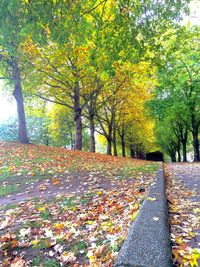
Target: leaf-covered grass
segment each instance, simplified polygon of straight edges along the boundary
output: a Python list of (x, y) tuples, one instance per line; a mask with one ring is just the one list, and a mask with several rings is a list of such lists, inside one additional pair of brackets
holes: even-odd
[[(9, 170), (11, 177), (7, 182), (13, 182), (20, 180), (23, 186), (24, 181), (32, 179), (26, 183), (34, 188), (34, 177), (40, 184), (41, 180), (36, 178), (36, 173), (44, 179), (50, 180), (56, 189), (56, 194), (53, 198), (49, 193), (50, 188), (42, 184), (35, 188), (35, 196), (39, 195), (42, 188), (42, 198), (21, 202), (16, 205), (5, 205), (0, 212), (0, 222), (2, 233), (0, 238), (2, 255), (0, 261), (3, 266), (18, 262), (24, 266), (95, 266), (112, 266), (119, 250), (125, 238), (130, 223), (135, 219), (141, 203), (145, 196), (145, 192), (153, 181), (154, 174), (159, 167), (158, 163), (113, 157), (104, 155), (84, 152), (72, 151), (64, 149), (31, 145), (27, 146), (15, 144), (1, 144), (1, 169)], [(70, 185), (75, 182), (76, 187), (72, 189)], [(23, 171), (26, 175), (22, 175)]]
[(15, 186), (17, 185), (4, 185), (0, 187), (0, 197), (5, 196), (9, 194), (20, 190)]
[(200, 262), (200, 251), (198, 242), (200, 225), (200, 211), (199, 206), (200, 204), (197, 191), (187, 188), (180, 180), (181, 177), (177, 178), (180, 174), (188, 173), (190, 169), (193, 174), (199, 172), (200, 168), (197, 163), (193, 168), (186, 162), (184, 166), (182, 162), (179, 167), (179, 171), (176, 175), (173, 168), (177, 165), (165, 165), (166, 182), (167, 190), (167, 194), (169, 205), (169, 213), (171, 233), (172, 247), (172, 251), (174, 266), (184, 267), (189, 266), (194, 267), (198, 267)]

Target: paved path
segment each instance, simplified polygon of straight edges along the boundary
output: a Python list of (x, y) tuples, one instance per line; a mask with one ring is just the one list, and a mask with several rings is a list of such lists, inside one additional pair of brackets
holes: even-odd
[[(175, 174), (175, 178), (180, 180), (192, 194), (190, 198), (191, 201), (195, 202), (195, 206), (199, 208), (200, 208), (200, 163), (176, 163), (174, 164), (170, 164), (168, 165), (171, 171)], [(200, 229), (197, 228), (196, 231), (198, 234), (195, 238), (191, 240), (190, 244), (194, 247), (199, 247), (200, 249)]]
[(171, 246), (169, 229), (168, 225), (168, 221), (167, 202), (165, 192), (165, 185), (163, 172), (164, 171), (160, 170), (157, 175), (157, 179), (150, 189), (148, 196), (144, 201), (142, 206), (136, 219), (132, 224), (127, 235), (126, 240), (123, 245), (119, 253), (116, 261), (114, 267), (162, 267), (171, 267), (172, 263)]

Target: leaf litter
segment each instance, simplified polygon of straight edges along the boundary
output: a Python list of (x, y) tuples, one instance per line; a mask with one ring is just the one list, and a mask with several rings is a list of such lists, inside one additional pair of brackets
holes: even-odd
[[(167, 196), (169, 205), (170, 225), (171, 230), (172, 250), (174, 265), (179, 267), (190, 266), (192, 267), (199, 266), (200, 260), (200, 243), (196, 242), (196, 238), (199, 234), (200, 226), (200, 211), (199, 207), (200, 205), (199, 198), (196, 190), (190, 190), (185, 185), (180, 179), (180, 173), (192, 168), (196, 171), (199, 169), (200, 165), (190, 164), (186, 163), (186, 164), (181, 163), (178, 167), (179, 167), (179, 172), (175, 173), (176, 165), (165, 165), (165, 171), (167, 191)], [(191, 177), (187, 177), (188, 180)]]
[[(16, 182), (16, 177), (23, 181), (33, 178), (33, 191), (41, 197), (30, 200), (24, 200), (14, 205), (3, 205), (0, 214), (0, 223), (1, 227), (0, 236), (0, 266), (20, 267), (25, 266), (74, 266), (108, 267), (113, 265), (131, 222), (136, 218), (140, 205), (145, 197), (149, 187), (153, 183), (156, 171), (160, 165), (156, 163), (108, 156), (104, 155), (42, 146), (0, 143), (1, 149), (0, 153), (1, 159), (0, 168), (3, 182)], [(55, 187), (55, 195), (51, 195), (51, 187)]]

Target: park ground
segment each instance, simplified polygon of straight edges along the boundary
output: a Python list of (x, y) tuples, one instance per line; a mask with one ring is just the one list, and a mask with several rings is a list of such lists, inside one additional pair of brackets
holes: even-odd
[(1, 266), (102, 266), (112, 266), (120, 247), (124, 240), (130, 223), (135, 219), (140, 205), (154, 179), (156, 172), (160, 165), (159, 163), (120, 158), (85, 152), (72, 151), (64, 149), (31, 145), (8, 144), (1, 143), (1, 180), (0, 203), (1, 207), (0, 216), (1, 241), (0, 256)]
[(169, 215), (171, 230), (172, 248), (172, 252), (174, 259), (175, 266), (200, 266), (200, 163), (176, 163), (165, 165), (165, 170), (167, 193), (169, 208)]
[[(113, 265), (131, 223), (136, 218), (140, 205), (147, 196), (148, 190), (154, 182), (156, 173), (162, 164), (133, 159), (108, 156), (86, 152), (72, 151), (60, 148), (30, 145), (20, 145), (16, 143), (0, 143), (0, 239), (1, 243), (0, 250), (0, 265), (13, 267), (34, 266), (52, 267), (57, 266), (109, 267)], [(165, 171), (167, 178), (167, 193), (169, 204), (169, 211), (173, 245), (172, 250), (176, 266), (197, 266), (199, 254), (199, 190), (199, 164), (170, 164), (165, 166)], [(189, 174), (189, 180), (197, 179), (187, 184)]]

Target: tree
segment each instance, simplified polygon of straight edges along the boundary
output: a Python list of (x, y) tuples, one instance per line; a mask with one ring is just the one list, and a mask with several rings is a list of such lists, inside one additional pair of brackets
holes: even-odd
[(5, 141), (16, 141), (18, 140), (17, 135), (18, 135), (17, 130), (17, 119), (15, 118), (11, 118), (6, 121), (0, 124), (0, 140)]
[(163, 42), (163, 47), (166, 51), (163, 51), (163, 57), (160, 63), (159, 74), (158, 76), (160, 85), (156, 87), (155, 94), (156, 98), (152, 106), (154, 115), (158, 119), (167, 120), (171, 117), (170, 121), (173, 125), (174, 131), (182, 144), (183, 148), (183, 157), (186, 162), (186, 147), (188, 134), (188, 130), (192, 133), (194, 154), (194, 160), (199, 161), (199, 143), (198, 138), (200, 122), (199, 97), (200, 93), (199, 78), (198, 80), (199, 65), (198, 60), (199, 56), (199, 52), (197, 48), (198, 27), (190, 28), (182, 27), (177, 30), (172, 30), (165, 34), (165, 40), (163, 41), (163, 36), (159, 37)]
[(22, 88), (21, 76), (22, 68), (20, 61), (21, 56), (20, 51), (20, 45), (24, 38), (24, 32), (26, 25), (26, 11), (23, 9), (24, 7), (21, 1), (14, 0), (9, 2), (3, 0), (0, 4), (0, 51), (1, 73), (3, 74), (2, 79), (9, 79), (14, 88), (13, 93), (17, 103), (17, 106), (19, 130), (18, 135), (21, 143), (28, 143), (28, 139), (26, 125)]
[(48, 116), (50, 120), (49, 126), (49, 130), (53, 140), (56, 145), (65, 147), (69, 147), (74, 150), (75, 142), (75, 129), (74, 124), (72, 111), (66, 107), (54, 104), (52, 104), (50, 109), (48, 113)]

